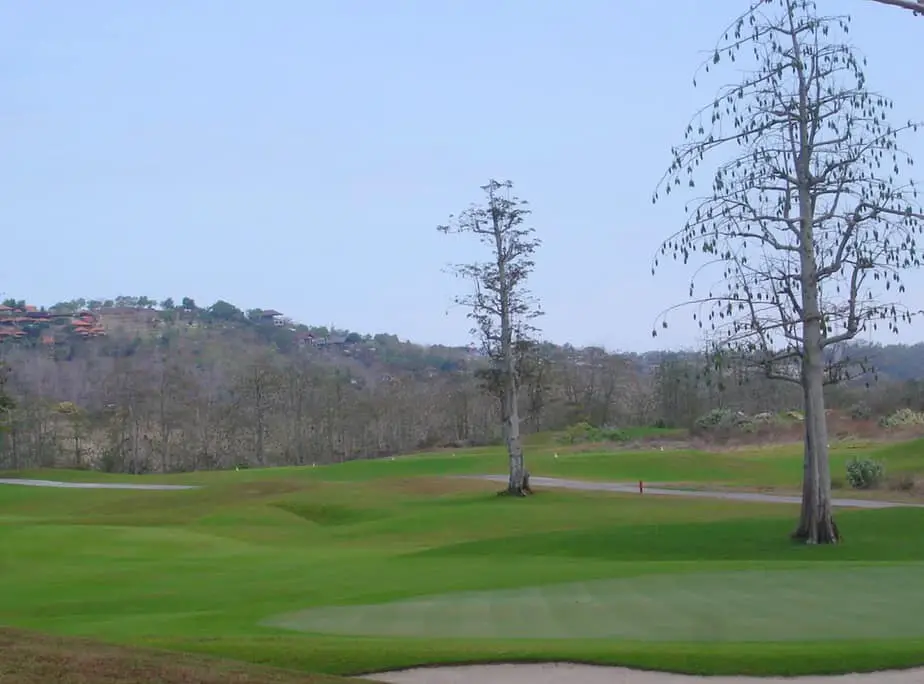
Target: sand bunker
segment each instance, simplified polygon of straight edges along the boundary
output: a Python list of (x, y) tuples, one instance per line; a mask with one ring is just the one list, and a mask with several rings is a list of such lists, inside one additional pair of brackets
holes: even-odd
[(924, 680), (924, 669), (829, 676), (819, 676), (792, 678), (708, 677), (637, 671), (621, 668), (568, 664), (510, 664), (429, 668), (422, 668), (365, 676), (369, 679), (396, 684), (698, 684), (921, 684)]

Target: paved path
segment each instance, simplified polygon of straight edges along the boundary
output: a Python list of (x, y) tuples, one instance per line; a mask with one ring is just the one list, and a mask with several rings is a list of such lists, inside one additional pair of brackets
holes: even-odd
[[(645, 494), (771, 503), (801, 504), (801, 497), (746, 492), (691, 490), (644, 486)], [(539, 486), (577, 490), (639, 494), (637, 483), (594, 482), (534, 476), (530, 476), (530, 483)], [(924, 508), (924, 504), (907, 503), (860, 499), (835, 499), (831, 500), (833, 506), (840, 507), (874, 509), (881, 509), (903, 507)], [(509, 479), (504, 475), (478, 475), (476, 476), (460, 476), (505, 483)]]
[[(191, 485), (71, 482), (31, 479), (0, 478), (0, 484), (39, 487), (87, 489), (143, 490), (169, 491), (199, 489), (200, 487)], [(694, 490), (676, 489), (646, 486), (644, 490), (645, 494), (771, 503), (801, 504), (801, 497), (745, 492)], [(638, 483), (595, 482), (536, 476), (532, 476), (530, 480), (533, 484), (546, 487), (588, 491), (604, 491), (616, 493), (638, 494)], [(834, 498), (831, 505), (838, 507), (876, 509), (896, 508), (901, 507), (924, 508), (924, 504), (908, 503), (861, 499), (840, 499)], [(457, 477), (486, 480), (503, 483), (507, 481), (507, 476), (503, 475), (456, 476)]]
[(0, 484), (39, 487), (70, 488), (79, 489), (105, 489), (128, 490), (157, 490), (161, 491), (198, 489), (198, 486), (184, 485), (150, 484), (112, 483), (68, 482), (63, 482), (47, 480), (4, 478), (0, 478)]

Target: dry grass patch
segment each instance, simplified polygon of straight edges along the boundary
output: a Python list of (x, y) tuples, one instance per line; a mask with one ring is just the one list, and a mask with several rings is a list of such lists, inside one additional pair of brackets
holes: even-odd
[(0, 681), (18, 684), (163, 684), (344, 684), (360, 681), (325, 675), (311, 675), (288, 670), (251, 665), (213, 657), (184, 655), (173, 652), (109, 645), (83, 639), (59, 637), (0, 627)]

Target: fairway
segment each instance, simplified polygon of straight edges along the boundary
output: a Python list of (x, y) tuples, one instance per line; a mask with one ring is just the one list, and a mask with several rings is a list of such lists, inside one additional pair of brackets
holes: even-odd
[[(686, 452), (586, 452), (554, 458), (554, 447), (531, 457), (538, 493), (525, 499), (496, 496), (497, 482), (455, 476), (500, 472), (505, 464), (501, 449), (479, 449), (319, 467), (267, 469), (146, 476), (120, 476), (81, 471), (33, 471), (8, 474), (23, 478), (112, 485), (105, 488), (0, 485), (0, 583), (15, 590), (0, 593), (0, 624), (58, 636), (216, 656), (310, 673), (348, 675), (443, 663), (515, 661), (569, 661), (707, 674), (797, 675), (916, 666), (924, 661), (924, 508), (839, 509), (837, 519), (846, 541), (836, 547), (809, 547), (789, 541), (799, 506), (770, 497), (742, 500), (552, 488), (543, 476), (598, 482), (631, 482), (646, 472), (687, 478), (699, 462), (704, 483), (766, 480), (796, 487), (802, 472), (798, 448), (706, 454)], [(921, 468), (920, 444), (878, 447), (895, 467)], [(195, 486), (189, 489), (118, 489), (123, 484)]]
[(586, 639), (610, 638), (639, 641), (785, 641), (845, 639), (877, 639), (924, 636), (924, 564), (910, 564), (893, 567), (859, 567), (834, 570), (770, 570), (711, 573), (670, 574), (551, 585), (514, 590), (447, 594), (382, 604), (311, 609), (267, 620), (269, 625), (311, 632), (350, 635), (451, 638)]

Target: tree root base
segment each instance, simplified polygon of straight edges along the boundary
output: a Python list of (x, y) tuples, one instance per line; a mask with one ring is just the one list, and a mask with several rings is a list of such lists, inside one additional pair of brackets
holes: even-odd
[(502, 491), (498, 492), (498, 496), (505, 496), (524, 497), (532, 495), (534, 493), (529, 483), (529, 473), (526, 473), (521, 486), (517, 487), (510, 486)]
[(835, 545), (843, 541), (843, 539), (835, 522), (831, 520), (830, 525), (820, 525), (813, 530), (805, 526), (801, 526), (791, 534), (791, 540), (803, 543), (807, 545)]

